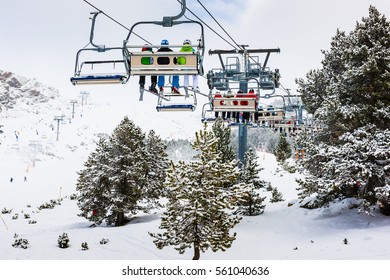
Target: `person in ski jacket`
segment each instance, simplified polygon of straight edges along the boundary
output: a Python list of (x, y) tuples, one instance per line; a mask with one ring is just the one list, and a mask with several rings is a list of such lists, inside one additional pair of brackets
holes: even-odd
[[(154, 92), (157, 93), (156, 84), (157, 86), (157, 76), (151, 76), (151, 85), (149, 88), (149, 90)], [(150, 57), (146, 56), (141, 58), (141, 64), (144, 65), (150, 65), (154, 63), (153, 58), (154, 57)], [(140, 88), (144, 88), (145, 82), (145, 76), (143, 75), (141, 75), (139, 79), (139, 82)], [(142, 48), (142, 52), (152, 52), (152, 48), (148, 45), (146, 45)], [(140, 101), (142, 101), (142, 99), (140, 96)]]
[[(172, 78), (172, 87), (171, 89), (173, 93), (180, 93), (178, 89), (179, 89), (179, 76), (175, 75)], [(159, 52), (173, 52), (171, 51), (173, 50), (168, 47), (169, 43), (169, 41), (165, 39), (161, 41), (161, 48), (156, 51)], [(165, 65), (170, 64), (170, 57), (158, 57), (157, 62), (158, 65)], [(160, 90), (161, 94), (163, 92), (165, 83), (165, 76), (159, 76), (158, 79), (158, 86)]]
[[(193, 47), (191, 46), (191, 42), (189, 39), (185, 39), (187, 40), (184, 40), (182, 48), (181, 47), (180, 52), (190, 52), (195, 53), (195, 51)], [(193, 90), (198, 92), (199, 88), (198, 75), (193, 75)], [(181, 65), (185, 65), (186, 63), (186, 58), (184, 57), (178, 57), (177, 60), (177, 64)], [(185, 75), (183, 84), (185, 88), (188, 88), (189, 86), (189, 76), (187, 75)]]

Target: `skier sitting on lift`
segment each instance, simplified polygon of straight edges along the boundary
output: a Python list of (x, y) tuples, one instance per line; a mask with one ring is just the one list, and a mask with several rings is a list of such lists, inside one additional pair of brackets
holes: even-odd
[[(191, 43), (191, 42), (189, 39), (185, 39), (187, 40), (184, 40), (182, 48), (181, 47), (180, 52), (190, 52), (194, 53), (196, 51), (192, 48)], [(198, 91), (199, 90), (198, 83), (199, 85), (198, 79), (198, 75), (193, 75), (193, 89), (194, 91)], [(178, 57), (177, 59), (177, 63), (180, 65), (185, 65), (186, 63), (186, 58), (184, 57)], [(184, 87), (187, 88), (189, 87), (189, 77), (190, 76), (186, 75), (184, 77)]]
[[(151, 85), (148, 90), (156, 93), (158, 92), (156, 88), (157, 82), (157, 76), (151, 76)], [(144, 65), (150, 65), (154, 63), (153, 58), (151, 57), (147, 57), (147, 56), (141, 58), (141, 64)], [(140, 76), (139, 81), (140, 88), (142, 88), (143, 90), (145, 83), (145, 76), (141, 75), (143, 76)], [(146, 45), (142, 48), (142, 52), (148, 51), (146, 52), (152, 52), (152, 48), (150, 46)], [(140, 97), (140, 101), (142, 101), (142, 97)]]
[[(175, 75), (172, 78), (172, 87), (171, 89), (173, 93), (177, 93), (178, 94), (180, 93), (178, 89), (179, 87), (179, 76)], [(167, 47), (161, 47), (161, 48), (156, 51), (158, 52), (173, 52), (171, 51), (173, 50), (166, 46), (170, 45), (169, 44), (169, 41), (165, 39), (161, 41), (161, 45)], [(168, 57), (158, 57), (157, 62), (158, 65), (166, 65), (170, 63), (170, 58)], [(163, 93), (165, 82), (165, 76), (159, 76), (158, 79), (158, 86), (160, 90), (161, 93)]]

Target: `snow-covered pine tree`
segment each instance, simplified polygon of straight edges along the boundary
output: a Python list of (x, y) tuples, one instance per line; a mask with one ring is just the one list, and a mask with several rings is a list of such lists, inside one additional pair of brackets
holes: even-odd
[(283, 196), (283, 194), (282, 193), (278, 191), (277, 187), (276, 187), (272, 189), (272, 196), (270, 200), (270, 203), (274, 203), (282, 201), (284, 201)]
[(106, 218), (108, 225), (113, 224), (120, 226), (126, 223), (125, 213), (135, 214), (143, 208), (138, 202), (142, 199), (142, 189), (146, 182), (147, 164), (145, 161), (147, 155), (145, 141), (145, 136), (140, 129), (131, 121), (126, 116), (115, 129), (109, 139), (111, 155), (109, 159), (109, 163), (110, 169), (107, 175), (109, 176), (112, 190), (111, 197), (112, 203)]
[(114, 224), (118, 227), (126, 222), (125, 214), (135, 214), (140, 211), (148, 212), (153, 207), (158, 206), (158, 199), (162, 192), (162, 188), (158, 188), (158, 184), (162, 184), (162, 180), (167, 161), (163, 143), (152, 131), (147, 139), (139, 127), (135, 126), (126, 116), (113, 132), (108, 141), (101, 140), (98, 144), (96, 151), (92, 153), (85, 165), (85, 169), (79, 172), (77, 188), (80, 194), (78, 201), (82, 216), (98, 224), (104, 221), (109, 225)]
[(245, 153), (245, 165), (241, 167), (240, 172), (239, 180), (238, 180), (242, 187), (243, 193), (243, 199), (238, 203), (240, 204), (238, 210), (235, 212), (243, 215), (252, 216), (262, 214), (264, 211), (265, 206), (263, 203), (266, 197), (261, 197), (258, 191), (261, 188), (265, 188), (266, 183), (259, 178), (259, 172), (262, 170), (259, 166), (258, 156), (256, 154), (251, 148)]
[(292, 154), (291, 151), (291, 147), (287, 140), (285, 136), (281, 133), (279, 137), (279, 140), (276, 148), (274, 152), (276, 158), (279, 163), (283, 163), (288, 159), (290, 158)]
[[(310, 71), (307, 75), (307, 80), (301, 79), (297, 81), (305, 104), (323, 126), (324, 130), (302, 142), (305, 147), (305, 159), (301, 162), (303, 167), (306, 171), (307, 177), (300, 181), (300, 191), (303, 198), (314, 194), (316, 206), (320, 206), (340, 196), (357, 196), (363, 198), (363, 205), (378, 203), (382, 210), (389, 207), (389, 193), (390, 161), (388, 155), (388, 140), (384, 140), (390, 129), (390, 68), (390, 22), (372, 5), (369, 9), (369, 16), (356, 24), (355, 29), (349, 34), (339, 31), (332, 40), (330, 51), (324, 51), (323, 67), (318, 70)], [(372, 147), (378, 147), (375, 151)]]
[(212, 126), (212, 129), (213, 133), (217, 139), (217, 144), (216, 148), (217, 150), (221, 155), (220, 160), (223, 162), (229, 162), (235, 159), (236, 157), (236, 153), (231, 145), (231, 130), (229, 126), (226, 126), (223, 120), (219, 118), (216, 121)]
[(108, 160), (110, 156), (110, 150), (107, 142), (101, 138), (97, 144), (95, 151), (91, 153), (87, 160), (84, 164), (85, 168), (78, 173), (79, 176), (77, 181), (76, 190), (78, 191), (77, 202), (79, 208), (81, 212), (79, 215), (96, 224), (101, 224), (107, 216), (107, 212), (111, 204), (111, 183), (108, 174), (109, 167), (108, 164)]
[[(214, 124), (212, 126), (212, 132), (216, 139), (216, 152), (220, 154), (219, 160), (223, 163), (227, 163), (232, 161), (232, 160), (236, 159), (236, 153), (234, 149), (231, 144), (231, 130), (229, 126), (226, 126), (222, 118), (218, 118)], [(225, 188), (230, 188), (237, 182), (229, 182), (224, 185)]]
[(200, 257), (200, 252), (204, 252), (210, 248), (214, 251), (220, 250), (224, 251), (230, 247), (235, 238), (236, 234), (231, 234), (230, 230), (239, 222), (240, 218), (231, 214), (228, 210), (233, 208), (240, 195), (235, 188), (227, 189), (223, 187), (227, 183), (236, 181), (238, 176), (237, 160), (222, 162), (216, 147), (218, 141), (212, 133), (207, 131), (206, 127), (196, 135), (196, 139), (192, 146), (199, 154), (195, 155), (196, 160), (188, 163), (180, 162), (176, 165), (172, 163), (167, 172), (166, 188), (168, 189), (168, 202), (166, 206), (166, 211), (162, 216), (160, 228), (165, 231), (161, 233), (149, 233), (154, 239), (155, 244), (160, 250), (166, 246), (172, 246), (181, 253), (192, 247), (194, 251), (193, 259), (197, 261)]
[(146, 204), (145, 210), (151, 209), (160, 204), (159, 199), (164, 195), (163, 182), (166, 177), (166, 171), (168, 167), (168, 159), (166, 151), (166, 146), (159, 136), (152, 129), (148, 134), (146, 140), (146, 147), (147, 157), (145, 158), (147, 167), (145, 175), (146, 177), (145, 185), (142, 189), (143, 193), (143, 204)]

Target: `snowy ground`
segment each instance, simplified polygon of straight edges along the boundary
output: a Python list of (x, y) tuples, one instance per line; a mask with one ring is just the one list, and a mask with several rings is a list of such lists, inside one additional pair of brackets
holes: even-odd
[[(157, 232), (160, 221), (161, 210), (148, 215), (143, 214), (136, 217), (126, 226), (116, 228), (101, 226), (91, 228), (89, 221), (77, 216), (78, 209), (75, 201), (68, 198), (75, 192), (76, 172), (82, 168), (85, 160), (94, 147), (93, 141), (98, 133), (110, 133), (126, 114), (146, 131), (153, 128), (164, 138), (193, 137), (194, 131), (201, 129), (199, 107), (192, 117), (187, 115), (192, 113), (168, 113), (170, 120), (165, 121), (152, 110), (145, 110), (146, 102), (140, 103), (129, 100), (114, 103), (99, 101), (98, 97), (90, 96), (90, 104), (83, 106), (77, 105), (75, 118), (60, 123), (59, 141), (56, 141), (56, 122), (52, 122), (54, 113), (2, 119), (4, 133), (0, 135), (0, 209), (12, 210), (11, 214), (1, 214), (0, 229), (0, 260), (188, 260), (192, 258), (192, 250), (180, 255), (172, 248), (157, 250), (147, 232)], [(390, 219), (379, 214), (372, 217), (358, 213), (356, 209), (350, 209), (354, 201), (345, 201), (324, 209), (311, 210), (303, 209), (294, 204), (288, 207), (288, 203), (297, 201), (295, 178), (299, 175), (281, 171), (277, 164), (273, 155), (259, 152), (262, 179), (270, 182), (283, 193), (285, 201), (277, 203), (269, 203), (270, 192), (263, 191), (268, 198), (264, 214), (254, 217), (244, 217), (239, 225), (234, 229), (238, 234), (233, 246), (225, 252), (207, 252), (201, 255), (201, 260), (390, 260)], [(57, 238), (63, 233), (67, 233), (70, 239), (70, 247), (66, 249), (57, 248)], [(51, 200), (63, 198), (61, 204), (52, 209), (37, 210), (39, 206)], [(15, 234), (29, 242), (28, 249), (14, 248)], [(81, 250), (81, 242), (88, 242), (89, 250)], [(106, 245), (99, 244), (103, 238), (110, 240)], [(63, 111), (69, 116), (69, 108)], [(25, 218), (25, 213), (31, 217)], [(18, 219), (13, 218), (17, 213)]]

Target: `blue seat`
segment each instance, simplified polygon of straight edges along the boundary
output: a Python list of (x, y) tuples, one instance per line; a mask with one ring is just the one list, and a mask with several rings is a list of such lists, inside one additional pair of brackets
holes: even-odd
[(122, 83), (120, 84), (126, 83), (127, 79), (128, 78), (124, 75), (116, 74), (112, 75), (93, 75), (81, 76), (73, 77), (69, 80), (71, 81), (73, 85), (82, 84), (105, 84)]
[(194, 105), (190, 104), (161, 104), (156, 106), (156, 110), (159, 111), (194, 111), (196, 107)]

